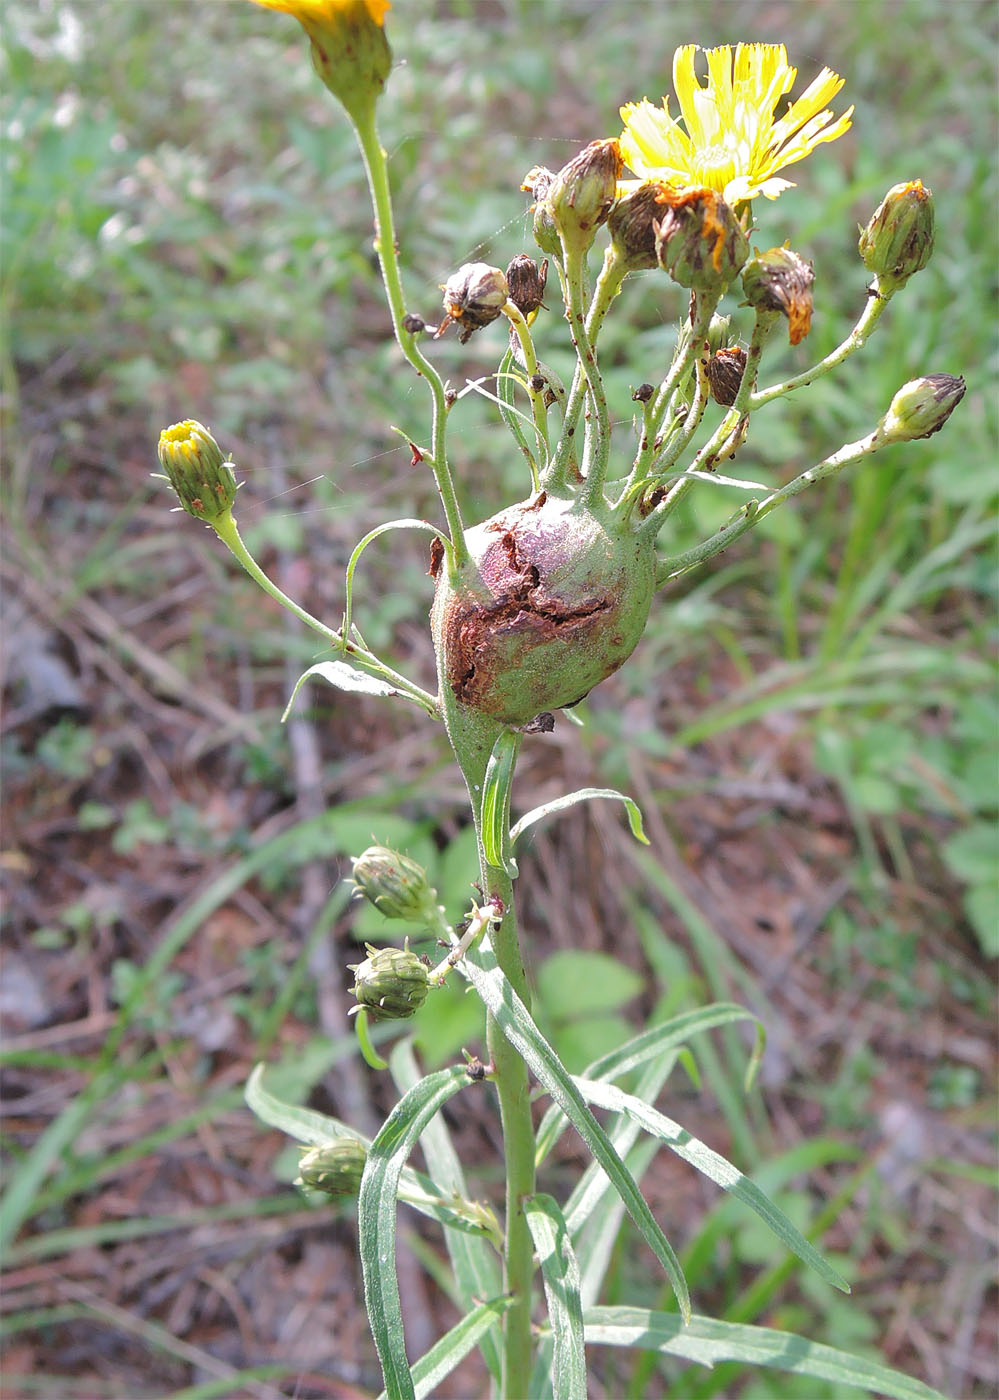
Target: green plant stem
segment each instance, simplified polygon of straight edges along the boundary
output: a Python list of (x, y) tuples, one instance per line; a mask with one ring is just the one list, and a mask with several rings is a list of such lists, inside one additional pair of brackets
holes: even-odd
[(767, 403), (796, 389), (807, 385), (831, 371), (863, 346), (875, 328), (881, 316), (888, 305), (892, 294), (881, 292), (876, 278), (868, 293), (868, 300), (862, 313), (854, 327), (841, 344), (823, 359), (805, 371), (787, 380), (750, 394), (746, 407), (751, 412)]
[[(574, 439), (579, 417), (590, 383), (578, 333), (582, 329), (583, 343), (589, 347), (591, 356), (606, 314), (627, 276), (627, 271), (608, 249), (594, 289), (592, 300), (584, 322), (582, 318), (583, 289), (582, 284), (582, 260), (566, 258), (564, 277), (559, 268), (569, 321), (577, 347), (578, 361), (564, 411), (562, 433), (550, 471), (542, 478), (545, 488), (557, 493), (567, 485), (570, 468), (574, 459)], [(577, 264), (575, 283), (569, 274), (572, 260)], [(573, 316), (572, 307), (576, 307), (577, 321)], [(609, 434), (609, 414), (606, 427)]]
[(459, 506), (448, 462), (446, 446), (447, 405), (443, 380), (435, 367), (428, 361), (403, 323), (406, 313), (395, 235), (386, 155), (378, 137), (373, 99), (365, 108), (350, 112), (361, 151), (374, 212), (375, 235), (374, 246), (379, 260), (385, 292), (398, 344), (410, 364), (426, 381), (431, 391), (433, 407), (431, 467), (436, 481), (457, 563), (465, 563), (469, 557)]
[(434, 718), (441, 718), (440, 707), (436, 698), (388, 666), (372, 653), (321, 622), (280, 590), (259, 567), (246, 547), (238, 531), (235, 519), (230, 512), (211, 523), (218, 536), (250, 576), (267, 594), (309, 627), (324, 637), (340, 652), (349, 656), (360, 667), (390, 684), (416, 703)]
[(533, 418), (538, 438), (540, 454), (543, 464), (547, 465), (549, 449), (544, 393), (533, 388), (531, 382), (539, 373), (538, 364), (528, 323), (514, 302), (508, 299), (503, 309), (503, 314), (508, 318), (520, 344), (525, 369), (528, 379), (528, 391), (532, 406)]
[[(531, 1315), (534, 1246), (522, 1204), (535, 1190), (535, 1144), (528, 1071), (521, 1056), (506, 1039), (492, 1017), (488, 1015), (486, 1029), (491, 1075), (499, 1097), (504, 1148), (506, 1211), (504, 1253), (504, 1287), (513, 1300), (503, 1319), (502, 1372), (501, 1395), (507, 1400), (528, 1396), (533, 1350)], [(459, 704), (445, 683), (442, 688), (445, 725), (468, 789), (478, 838), (482, 900), (502, 903), (504, 913), (498, 929), (494, 923), (491, 938), (497, 962), (528, 1009), (532, 1000), (520, 951), (512, 880), (502, 868), (489, 864), (484, 852), (480, 809), (487, 765), (496, 740), (505, 727)]]
[(726, 525), (702, 543), (680, 554), (661, 560), (657, 573), (657, 588), (716, 555), (753, 527), (766, 515), (792, 497), (887, 445), (886, 439), (876, 430), (863, 438), (844, 446), (821, 462), (809, 468), (760, 502), (750, 501)]

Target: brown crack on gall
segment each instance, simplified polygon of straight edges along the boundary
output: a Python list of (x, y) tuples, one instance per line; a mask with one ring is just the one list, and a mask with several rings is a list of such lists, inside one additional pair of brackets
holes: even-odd
[(496, 521), (491, 527), (500, 537), (482, 560), (482, 575), (493, 597), (488, 604), (468, 597), (448, 620), (450, 665), (448, 679), (457, 698), (466, 705), (479, 705), (493, 678), (488, 669), (489, 659), (505, 635), (518, 636), (523, 647), (529, 648), (587, 632), (590, 621), (613, 607), (612, 600), (597, 593), (570, 607), (547, 591), (541, 567), (524, 557), (514, 532)]

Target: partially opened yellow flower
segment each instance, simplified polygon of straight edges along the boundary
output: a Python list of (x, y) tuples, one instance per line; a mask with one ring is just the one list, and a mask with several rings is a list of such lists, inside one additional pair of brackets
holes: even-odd
[(362, 112), (369, 110), (383, 88), (391, 66), (391, 54), (384, 30), (384, 17), (390, 6), (389, 0), (253, 0), (260, 6), (292, 15), (299, 21), (310, 39), (313, 62), (319, 76), (356, 121)]
[(702, 87), (694, 71), (696, 44), (677, 49), (673, 63), (673, 83), (682, 121), (669, 115), (667, 97), (658, 108), (646, 99), (621, 107), (624, 130), (619, 142), (627, 164), (642, 179), (656, 179), (674, 188), (709, 187), (732, 205), (762, 194), (772, 200), (794, 183), (777, 177), (775, 171), (804, 158), (821, 142), (833, 140), (849, 130), (853, 106), (835, 120), (827, 105), (843, 86), (843, 79), (826, 67), (776, 121), (774, 115), (781, 98), (792, 88), (798, 73), (788, 62), (785, 46), (753, 43), (704, 50), (708, 66), (708, 82)]

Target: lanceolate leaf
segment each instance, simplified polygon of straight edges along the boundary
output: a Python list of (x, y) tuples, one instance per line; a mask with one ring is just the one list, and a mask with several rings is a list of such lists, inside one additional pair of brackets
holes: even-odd
[[(479, 1304), (441, 1338), (411, 1369), (416, 1400), (422, 1400), (435, 1392), (440, 1383), (477, 1344), (481, 1344), (489, 1330), (497, 1324), (512, 1302), (512, 1297), (502, 1296)], [(377, 1400), (388, 1400), (388, 1392), (383, 1390)]]
[(644, 1130), (659, 1138), (677, 1154), (718, 1185), (740, 1199), (758, 1214), (785, 1245), (824, 1279), (844, 1292), (850, 1292), (849, 1286), (783, 1213), (759, 1188), (732, 1164), (690, 1134), (678, 1124), (643, 1101), (613, 1085), (579, 1078), (576, 1082), (585, 1099), (603, 1108), (624, 1113), (635, 1120)]
[(488, 763), (483, 785), (481, 819), (483, 850), (489, 864), (502, 869), (512, 878), (516, 878), (518, 870), (511, 853), (512, 849), (509, 828), (510, 794), (514, 770), (523, 735), (517, 731), (506, 728), (497, 739)]
[(587, 1391), (582, 1309), (580, 1297), (580, 1272), (572, 1247), (565, 1221), (554, 1198), (539, 1193), (525, 1202), (525, 1210), (541, 1269), (554, 1345), (553, 1362), (553, 1400), (586, 1400)]
[(856, 1387), (895, 1400), (946, 1400), (938, 1391), (876, 1362), (809, 1341), (793, 1333), (694, 1316), (684, 1326), (677, 1315), (626, 1307), (592, 1307), (584, 1313), (586, 1343), (656, 1350), (708, 1366), (727, 1361), (772, 1368)]
[(553, 800), (533, 809), (518, 820), (510, 834), (511, 844), (515, 843), (521, 834), (539, 820), (562, 811), (580, 802), (596, 799), (612, 799), (620, 801), (625, 805), (632, 835), (645, 846), (650, 842), (645, 834), (640, 810), (634, 800), (614, 789), (585, 788)]
[[(679, 1015), (634, 1037), (591, 1064), (584, 1073), (588, 1080), (611, 1080), (683, 1045), (691, 1036), (739, 1020), (757, 1020), (749, 1011), (734, 1004), (718, 1003)], [(537, 1134), (537, 1160), (539, 1164), (551, 1150), (566, 1126), (566, 1118), (557, 1104), (553, 1104), (544, 1115)], [(764, 1038), (762, 1025), (757, 1021), (757, 1043), (750, 1060), (747, 1077), (762, 1053)]]
[(478, 949), (460, 964), (504, 1035), (522, 1056), (537, 1079), (562, 1108), (608, 1176), (643, 1236), (664, 1267), (683, 1315), (689, 1315), (690, 1307), (688, 1290), (679, 1261), (636, 1184), (606, 1134), (587, 1107), (572, 1077), (541, 1033), (527, 1010), (497, 964), (488, 939), (484, 938)]
[(382, 1370), (388, 1400), (415, 1400), (415, 1391), (406, 1351), (396, 1267), (396, 1200), (404, 1164), (423, 1129), (440, 1107), (470, 1082), (464, 1067), (451, 1067), (427, 1076), (412, 1088), (395, 1107), (372, 1142), (361, 1183), (358, 1205), (358, 1225), (366, 1309)]
[[(308, 1146), (324, 1146), (345, 1137), (359, 1140), (366, 1146), (371, 1146), (368, 1139), (339, 1120), (301, 1106), (285, 1103), (272, 1095), (263, 1087), (263, 1065), (257, 1065), (250, 1075), (244, 1094), (247, 1104), (261, 1121), (284, 1132), (298, 1143)], [(458, 1230), (483, 1239), (483, 1249), (496, 1222), (483, 1215), (483, 1206), (465, 1199), (465, 1192), (457, 1193), (447, 1185), (440, 1185), (424, 1174), (407, 1167), (402, 1172), (398, 1199), (450, 1230)]]
[(303, 685), (314, 677), (319, 677), (339, 689), (350, 692), (385, 697), (405, 694), (387, 682), (364, 672), (344, 661), (337, 660), (319, 663), (311, 667), (299, 677), (282, 717), (287, 718)]
[[(497, 1255), (486, 1238), (469, 1231), (447, 1230), (444, 1237), (459, 1294), (466, 1307), (471, 1307), (474, 1300), (498, 1294), (501, 1287), (501, 1274)], [(437, 1115), (427, 1124), (420, 1138), (420, 1146), (429, 1172), (436, 1186), (443, 1192), (452, 1193), (455, 1199), (466, 1200), (469, 1194), (462, 1165), (442, 1115)], [(394, 1045), (390, 1059), (391, 1072), (400, 1093), (405, 1093), (422, 1078), (408, 1037)], [(478, 1344), (488, 1367), (498, 1383), (500, 1379), (501, 1361), (496, 1335), (488, 1329), (479, 1336)]]

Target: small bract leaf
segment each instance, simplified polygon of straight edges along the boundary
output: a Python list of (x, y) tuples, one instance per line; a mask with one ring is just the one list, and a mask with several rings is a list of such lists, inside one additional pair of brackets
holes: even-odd
[(556, 814), (580, 802), (595, 799), (613, 799), (622, 802), (626, 808), (631, 831), (636, 840), (645, 845), (650, 844), (644, 832), (641, 812), (634, 800), (614, 789), (585, 788), (556, 799), (535, 808), (520, 818), (510, 832), (511, 845), (531, 826), (545, 817)]

